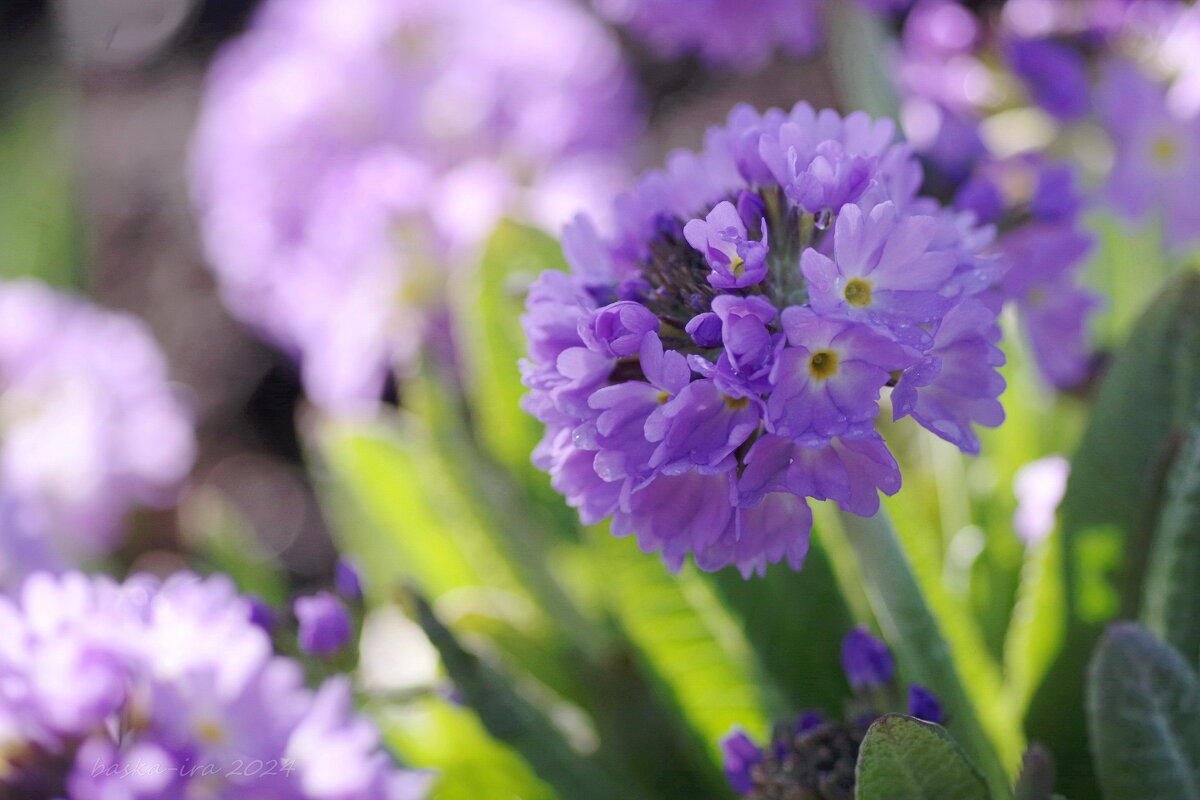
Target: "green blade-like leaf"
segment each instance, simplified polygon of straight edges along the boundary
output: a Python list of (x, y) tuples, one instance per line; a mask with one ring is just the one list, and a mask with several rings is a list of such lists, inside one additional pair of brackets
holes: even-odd
[(1200, 423), (1192, 425), (1179, 448), (1169, 476), (1166, 496), (1161, 507), (1146, 577), (1142, 619), (1148, 629), (1181, 652), (1190, 664), (1200, 664), (1200, 577)]
[(543, 426), (519, 408), (519, 401), (527, 389), (522, 385), (517, 363), (525, 354), (526, 345), (519, 319), (523, 311), (524, 288), (544, 270), (566, 270), (566, 265), (558, 241), (540, 231), (503, 220), (489, 239), (479, 266), (476, 280), (456, 281), (455, 307), (458, 324), (456, 334), (463, 356), (465, 378), (477, 436), (492, 455), (510, 469), (543, 484), (546, 479), (531, 466), (530, 454), (541, 437)]
[(757, 735), (767, 732), (774, 710), (784, 707), (779, 694), (756, 659), (736, 619), (723, 607), (710, 585), (688, 565), (677, 575), (671, 575), (659, 560), (640, 552), (632, 538), (615, 538), (605, 530), (594, 530), (595, 551), (588, 556), (604, 564), (610, 577), (605, 587), (619, 623), (657, 675), (711, 756), (707, 769), (715, 771), (719, 739), (737, 725)]
[(418, 595), (412, 595), (417, 620), (441, 655), (443, 663), (449, 675), (490, 734), (514, 748), (533, 768), (540, 778), (554, 787), (562, 796), (576, 800), (639, 800), (644, 796), (628, 785), (621, 786), (597, 764), (572, 749), (542, 712), (523, 698), (504, 677), (462, 646), (450, 630), (437, 619), (428, 603)]
[(703, 577), (714, 586), (731, 613), (739, 620), (747, 641), (754, 650), (758, 661), (785, 695), (788, 706), (775, 712), (793, 714), (808, 709), (821, 709), (831, 714), (839, 713), (850, 691), (845, 678), (836, 666), (840, 661), (842, 638), (855, 626), (854, 618), (842, 593), (832, 565), (819, 537), (813, 536), (803, 570), (799, 573), (782, 564), (771, 566), (764, 577), (746, 580), (735, 569), (726, 569)]
[(987, 800), (989, 796), (986, 781), (942, 727), (901, 715), (885, 715), (872, 724), (862, 744), (856, 768), (856, 800)]
[(1142, 583), (1166, 472), (1200, 390), (1200, 275), (1187, 271), (1170, 281), (1142, 316), (1124, 348), (1117, 354), (1097, 394), (1082, 443), (1074, 457), (1066, 494), (1060, 508), (1066, 631), (1063, 648), (1034, 699), (1027, 723), (1030, 736), (1047, 744), (1063, 764), (1078, 765), (1061, 775), (1061, 790), (1069, 797), (1095, 797), (1098, 790), (1088, 768), (1084, 722), (1078, 710), (1084, 705), (1081, 677), (1105, 621), (1118, 615), (1136, 619), (1143, 589)]
[(1087, 685), (1087, 705), (1089, 733), (1103, 796), (1108, 800), (1200, 800), (1200, 678), (1175, 650), (1135, 624), (1114, 624), (1100, 644), (1090, 664)]
[(389, 743), (403, 755), (406, 764), (416, 768), (427, 767), (436, 771), (437, 777), (430, 800), (478, 800), (485, 797), (516, 798), (523, 800), (555, 800), (558, 796), (550, 786), (539, 779), (511, 747), (490, 737), (472, 711), (437, 697), (430, 696), (410, 702), (393, 714), (386, 709), (376, 711)]

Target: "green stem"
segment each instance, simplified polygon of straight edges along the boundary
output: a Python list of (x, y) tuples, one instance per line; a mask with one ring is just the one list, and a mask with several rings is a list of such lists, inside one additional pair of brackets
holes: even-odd
[(882, 509), (875, 516), (866, 518), (846, 513), (840, 514), (842, 527), (857, 556), (869, 600), (886, 637), (913, 678), (938, 697), (948, 720), (948, 728), (988, 780), (993, 798), (1011, 798), (1010, 779), (981, 723), (958, 675), (949, 648), (929, 607), (926, 603), (906, 554), (886, 513)]

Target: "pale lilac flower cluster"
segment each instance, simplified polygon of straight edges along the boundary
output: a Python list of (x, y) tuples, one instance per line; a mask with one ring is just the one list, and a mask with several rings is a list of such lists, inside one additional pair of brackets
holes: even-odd
[(126, 512), (138, 505), (166, 505), (173, 502), (194, 458), (192, 419), (185, 405), (169, 385), (166, 364), (145, 326), (133, 318), (104, 310), (30, 280), (0, 282), (0, 585), (11, 585), (33, 569), (57, 569), (104, 555), (117, 544)]
[(917, 194), (922, 172), (906, 145), (893, 143), (893, 125), (858, 113), (845, 117), (799, 104), (789, 113), (736, 107), (725, 127), (710, 130), (703, 152), (675, 152), (664, 171), (649, 173), (615, 203), (617, 232), (603, 239), (587, 216), (577, 218), (564, 233), (564, 249), (573, 273), (546, 272), (531, 289), (523, 322), (529, 340), (526, 408), (548, 426), (534, 459), (588, 524), (612, 515), (615, 535), (635, 533), (643, 550), (660, 552), (673, 569), (691, 552), (703, 570), (735, 564), (747, 575), (782, 559), (799, 569), (806, 554), (811, 517), (808, 499), (833, 500), (848, 512), (871, 516), (879, 507), (878, 491), (892, 494), (901, 486), (898, 465), (873, 423), (889, 393), (895, 418), (909, 417), (969, 453), (979, 451), (973, 425), (997, 426), (1003, 419), (996, 310), (986, 291), (1000, 278), (1000, 264), (979, 255), (991, 232), (974, 226), (970, 212), (954, 213)]
[(778, 798), (812, 798), (816, 800), (852, 800), (855, 796), (855, 770), (860, 746), (872, 722), (882, 714), (903, 709), (909, 716), (937, 724), (945, 722), (940, 702), (934, 695), (918, 684), (910, 684), (903, 698), (897, 689), (895, 666), (887, 645), (860, 626), (847, 635), (843, 642), (843, 669), (855, 695), (844, 721), (813, 711), (805, 712), (795, 723), (778, 726), (769, 745), (760, 747), (744, 731), (736, 730), (721, 741), (725, 773), (731, 787), (741, 796), (755, 800), (774, 800)]
[[(960, 208), (974, 210), (980, 223), (995, 223), (1002, 232), (993, 248), (1010, 266), (999, 289), (1005, 300), (1015, 301), (1023, 328), (1043, 378), (1054, 387), (1067, 390), (1086, 382), (1092, 365), (1088, 321), (1099, 300), (1083, 287), (1080, 274), (1093, 247), (1093, 237), (1084, 230), (1078, 165), (1033, 154), (997, 155), (985, 145), (979, 128), (992, 107), (1003, 105), (1005, 81), (995, 70), (1000, 63), (1028, 95), (1027, 101), (1061, 125), (1070, 125), (1091, 113), (1092, 101), (1087, 64), (1081, 52), (1042, 30), (1027, 30), (1020, 24), (1034, 9), (1005, 10), (1016, 15), (1014, 23), (1003, 16), (993, 30), (962, 5), (947, 0), (921, 0), (906, 18), (899, 71), (905, 96), (904, 125), (931, 169), (934, 184)], [(1096, 5), (1087, 16), (1071, 19), (1085, 28), (1075, 31), (1075, 39), (1104, 40), (1102, 22), (1111, 22)]]
[(614, 37), (571, 0), (354, 0), (269, 0), (248, 32), (218, 55), (211, 72), (193, 149), (192, 182), (207, 249), (226, 301), (234, 313), (301, 361), (307, 394), (321, 406), (338, 412), (374, 405), (390, 370), (408, 365), (420, 343), (428, 310), (440, 293), (446, 272), (471, 254), (505, 214), (557, 229), (567, 209), (624, 180), (624, 154), (640, 127), (634, 92)]
[(0, 792), (22, 798), (166, 800), (183, 797), (219, 797), (225, 800), (409, 800), (425, 796), (426, 774), (399, 769), (381, 748), (379, 730), (353, 710), (350, 684), (345, 677), (330, 678), (316, 692), (306, 687), (299, 664), (274, 654), (267, 634), (251, 621), (251, 606), (223, 575), (204, 579), (181, 573), (161, 582), (143, 575), (121, 583), (73, 572), (56, 577), (41, 572), (30, 577), (15, 597), (0, 597)]
[(625, 26), (663, 57), (675, 57), (695, 53), (711, 65), (747, 71), (760, 67), (778, 50), (797, 56), (808, 56), (820, 46), (822, 35), (822, 0), (760, 0), (749, 6), (739, 0), (592, 0), (599, 12), (615, 23)]

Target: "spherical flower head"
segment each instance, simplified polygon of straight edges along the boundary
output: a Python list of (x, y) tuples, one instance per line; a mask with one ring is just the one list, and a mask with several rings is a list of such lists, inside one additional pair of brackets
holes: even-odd
[[(331, 678), (315, 693), (306, 687), (298, 663), (273, 654), (268, 635), (251, 620), (251, 606), (224, 576), (174, 575), (163, 582), (141, 575), (122, 583), (74, 572), (55, 577), (40, 572), (30, 577), (16, 595), (0, 597), (0, 670), (7, 688), (0, 696), (0, 751), (5, 752), (5, 783), (32, 796), (68, 796), (76, 800), (134, 796), (148, 800), (166, 800), (199, 792), (233, 800), (328, 800), (350, 796), (367, 800), (414, 800), (425, 795), (423, 776), (397, 768), (381, 748), (378, 730), (354, 711), (345, 678)], [(238, 765), (255, 761), (274, 762), (278, 768), (252, 777), (237, 774)]]
[(33, 569), (57, 569), (108, 553), (118, 542), (123, 516), (135, 506), (165, 506), (173, 502), (195, 456), (191, 413), (169, 382), (165, 361), (144, 325), (134, 318), (104, 310), (30, 280), (0, 282), (0, 585), (13, 585)]
[(811, 54), (821, 42), (821, 5), (813, 0), (759, 0), (751, 10), (737, 0), (593, 0), (597, 10), (612, 21), (627, 27), (662, 57), (676, 57), (695, 53), (712, 66), (749, 72), (762, 67), (777, 50), (800, 57)]
[(895, 675), (895, 666), (886, 644), (872, 635), (866, 628), (859, 626), (850, 632), (843, 641), (842, 654), (843, 667), (851, 687), (855, 689), (866, 689), (886, 687), (892, 683)]
[(703, 570), (735, 565), (747, 576), (781, 560), (799, 569), (807, 552), (812, 500), (831, 500), (853, 514), (875, 514), (880, 494), (898, 491), (901, 474), (874, 422), (890, 387), (905, 387), (905, 405), (898, 413), (969, 449), (972, 424), (998, 424), (999, 365), (995, 311), (977, 297), (999, 278), (996, 260), (979, 255), (991, 238), (969, 213), (952, 212), (917, 194), (921, 172), (908, 147), (894, 142), (894, 125), (858, 113), (846, 117), (800, 104), (789, 113), (735, 108), (726, 126), (710, 131), (702, 153), (677, 152), (615, 202), (616, 230), (606, 238), (583, 216), (564, 232), (564, 249), (574, 273), (547, 273), (532, 287), (523, 323), (531, 344), (521, 372), (530, 391), (523, 405), (548, 427), (534, 458), (588, 524), (612, 515), (614, 535), (635, 535), (643, 550), (659, 552), (673, 570), (690, 555)]
[(442, 299), (447, 273), (467, 264), (502, 217), (515, 217), (555, 230), (564, 222), (561, 209), (581, 206), (600, 188), (620, 185), (626, 152), (639, 126), (634, 89), (613, 36), (570, 0), (516, 0), (500, 3), (465, 0), (360, 0), (271, 0), (262, 5), (248, 32), (222, 50), (213, 63), (193, 145), (191, 182), (208, 255), (226, 301), (235, 315), (300, 361), (306, 392), (323, 410), (340, 413), (374, 409), (389, 371), (410, 367)]
[(343, 648), (350, 639), (352, 626), (349, 614), (343, 602), (330, 593), (322, 591), (312, 595), (297, 598), (293, 606), (294, 612), (299, 625), (298, 632), (298, 643), (302, 651), (314, 655), (325, 657), (331, 656)]

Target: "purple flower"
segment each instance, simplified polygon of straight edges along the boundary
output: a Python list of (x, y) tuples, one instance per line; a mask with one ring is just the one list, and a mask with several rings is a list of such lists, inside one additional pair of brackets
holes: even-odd
[[(725, 772), (731, 787), (739, 794), (752, 800), (767, 800), (779, 797), (816, 798), (853, 796), (860, 745), (873, 722), (882, 714), (901, 711), (897, 706), (901, 698), (895, 683), (895, 667), (887, 646), (861, 626), (848, 633), (843, 644), (843, 666), (856, 696), (845, 722), (808, 710), (794, 722), (776, 724), (771, 742), (759, 747), (743, 732), (736, 730), (721, 741)], [(944, 722), (937, 697), (913, 683), (908, 690), (905, 712), (934, 723)]]
[(707, 62), (713, 65), (747, 71), (759, 68), (778, 50), (794, 55), (810, 55), (821, 41), (821, 5), (814, 0), (759, 0), (750, 14), (744, 5), (735, 0), (592, 0), (598, 10), (614, 23), (626, 26), (661, 55), (674, 58), (688, 53), (697, 53)]
[[(118, 584), (106, 578), (70, 573), (57, 577), (39, 573), (29, 578), (15, 597), (0, 597), (0, 629), (6, 631), (0, 661), (5, 688), (0, 693), (0, 745), (6, 754), (6, 784), (19, 792), (49, 785), (75, 800), (103, 800), (114, 797), (164, 800), (200, 792), (234, 800), (330, 800), (351, 796), (368, 800), (407, 800), (424, 796), (428, 777), (397, 769), (380, 746), (381, 738), (372, 724), (354, 712), (345, 678), (329, 679), (316, 693), (306, 688), (298, 663), (273, 654), (267, 634), (251, 621), (251, 607), (224, 575), (203, 579), (180, 573), (163, 582), (141, 575)], [(278, 769), (255, 776), (252, 782), (236, 775), (237, 765), (256, 761), (277, 763)]]
[(1200, 127), (1194, 119), (1180, 119), (1168, 109), (1164, 90), (1139, 73), (1134, 65), (1115, 59), (1106, 64), (1097, 92), (1096, 100), (1101, 118), (1113, 139), (1116, 150), (1114, 164), (1106, 187), (1108, 200), (1117, 211), (1131, 221), (1142, 222), (1151, 213), (1161, 220), (1167, 240), (1178, 247), (1196, 241), (1200, 227), (1200, 204), (1195, 202), (1194, 189), (1200, 179)]
[(857, 113), (844, 117), (801, 104), (788, 113), (735, 108), (726, 126), (710, 131), (702, 153), (675, 152), (664, 170), (650, 172), (614, 203), (615, 230), (605, 238), (583, 217), (568, 227), (563, 245), (574, 274), (548, 273), (533, 285), (523, 322), (529, 338), (529, 358), (521, 366), (528, 393), (523, 406), (548, 426), (533, 458), (588, 524), (611, 514), (615, 535), (635, 535), (642, 550), (659, 553), (673, 570), (690, 554), (702, 570), (735, 565), (747, 576), (781, 560), (798, 569), (807, 554), (811, 516), (808, 500), (833, 500), (853, 514), (877, 512), (880, 494), (899, 490), (900, 470), (874, 425), (883, 391), (897, 381), (919, 387), (924, 404), (912, 415), (922, 424), (993, 422), (985, 410), (1002, 387), (994, 359), (961, 367), (978, 378), (973, 385), (933, 383), (943, 362), (958, 368), (959, 342), (972, 336), (992, 348), (995, 315), (955, 315), (954, 310), (993, 286), (1001, 270), (996, 259), (979, 254), (992, 238), (968, 213), (951, 212), (916, 194), (922, 172), (906, 145), (893, 143), (893, 125)]
[(954, 253), (930, 250), (939, 223), (933, 217), (913, 216), (898, 220), (896, 206), (888, 201), (875, 207), (866, 214), (857, 206), (847, 205), (839, 216), (834, 231), (834, 259), (829, 258), (812, 249), (806, 250), (801, 259), (801, 270), (808, 281), (811, 307), (818, 313), (873, 321), (902, 330), (938, 319), (945, 313), (950, 301), (938, 293), (958, 265)]
[(363, 593), (358, 569), (353, 560), (343, 555), (338, 560), (335, 568), (334, 583), (337, 594), (344, 599), (353, 603), (361, 602), (363, 598)]
[(713, 288), (724, 289), (742, 288), (759, 283), (766, 275), (767, 238), (766, 221), (762, 220), (759, 239), (750, 239), (745, 223), (732, 203), (725, 201), (716, 205), (704, 220), (696, 219), (688, 221), (683, 230), (684, 236), (692, 247), (704, 254), (712, 270), (708, 278)]
[(1006, 236), (1000, 243), (1006, 261), (1011, 265), (1001, 285), (1004, 295), (1016, 301), (1022, 325), (1041, 373), (1051, 385), (1061, 388), (1076, 386), (1087, 377), (1091, 359), (1087, 325), (1091, 313), (1101, 303), (1095, 294), (1077, 284), (1075, 274), (1092, 248), (1093, 238), (1070, 225), (1032, 223)]
[(926, 428), (970, 454), (979, 453), (979, 442), (972, 425), (997, 426), (1004, 420), (1004, 412), (998, 398), (1005, 388), (1005, 381), (995, 369), (1005, 363), (1005, 355), (995, 344), (1001, 335), (995, 312), (979, 300), (969, 299), (953, 307), (938, 325), (933, 344), (925, 361), (901, 375), (892, 396), (895, 419), (910, 415)]
[(345, 646), (351, 637), (351, 621), (345, 605), (331, 593), (322, 591), (314, 595), (297, 598), (294, 604), (294, 612), (299, 624), (298, 633), (298, 643), (301, 650), (309, 654), (325, 657), (335, 654)]
[(1090, 111), (1090, 90), (1086, 63), (1079, 52), (1063, 44), (1047, 39), (1018, 39), (1006, 43), (1005, 54), (1014, 72), (1025, 84), (1035, 103), (1056, 118), (1067, 121), (1080, 118)]
[(723, 767), (730, 786), (740, 794), (747, 794), (754, 788), (750, 773), (754, 766), (762, 762), (764, 754), (743, 731), (735, 731), (720, 741), (723, 758)]
[(882, 641), (871, 635), (865, 627), (859, 626), (849, 633), (843, 641), (842, 656), (843, 667), (851, 687), (855, 689), (868, 689), (884, 687), (891, 684), (895, 675), (895, 667), (888, 648)]
[(821, 316), (812, 309), (792, 305), (783, 311), (781, 322), (790, 346), (780, 354), (772, 374), (774, 389), (767, 402), (767, 423), (770, 430), (778, 435), (795, 438), (811, 435), (826, 437), (857, 433), (878, 414), (878, 395), (893, 373), (913, 365), (920, 359), (920, 353), (889, 338), (886, 334), (866, 325)]
[(908, 713), (915, 718), (936, 724), (943, 724), (945, 720), (940, 702), (933, 694), (916, 683), (909, 685), (908, 694)]
[(614, 37), (586, 12), (567, 0), (523, 0), (482, 4), (469, 0), (360, 0), (271, 0), (263, 4), (248, 32), (219, 53), (212, 68), (193, 147), (191, 181), (209, 258), (231, 312), (299, 360), (308, 396), (326, 411), (372, 410), (390, 370), (410, 364), (430, 326), (426, 313), (441, 302), (446, 274), (472, 259), (499, 219), (509, 215), (555, 230), (600, 187), (619, 187), (626, 150), (640, 126), (632, 86)]
[(166, 364), (146, 328), (134, 318), (101, 309), (32, 281), (0, 282), (0, 586), (13, 584), (34, 569), (58, 569), (107, 554), (119, 541), (124, 514), (136, 505), (165, 506), (173, 503), (195, 456), (191, 415), (169, 382)]

